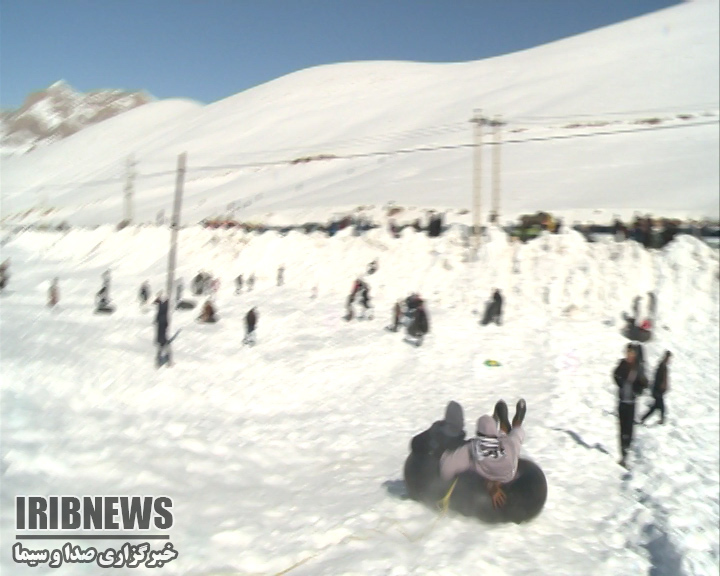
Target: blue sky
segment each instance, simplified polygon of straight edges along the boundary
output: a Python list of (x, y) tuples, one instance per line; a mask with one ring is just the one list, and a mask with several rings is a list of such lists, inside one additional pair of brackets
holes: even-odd
[(680, 3), (671, 0), (0, 0), (0, 107), (16, 109), (30, 92), (44, 88), (62, 78), (81, 91), (105, 88), (144, 89), (159, 98), (184, 97), (210, 103), (275, 78), (313, 65), (362, 60), (401, 60), (443, 62), (476, 60), (528, 48)]

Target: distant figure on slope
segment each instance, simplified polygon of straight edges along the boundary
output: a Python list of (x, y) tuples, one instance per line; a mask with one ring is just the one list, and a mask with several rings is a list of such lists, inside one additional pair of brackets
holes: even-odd
[(59, 302), (59, 286), (58, 284), (59, 280), (57, 277), (53, 279), (48, 292), (48, 307), (52, 308), (56, 306)]
[(526, 411), (526, 402), (522, 399), (517, 402), (516, 410), (511, 429), (503, 430), (508, 425), (501, 421), (507, 419), (507, 406), (502, 399), (496, 405), (494, 416), (483, 415), (476, 422), (476, 436), (456, 450), (446, 452), (440, 459), (440, 470), (442, 478), (447, 481), (466, 471), (474, 471), (487, 481), (486, 487), (491, 496), (494, 507), (499, 508), (505, 504), (506, 497), (501, 485), (513, 480), (517, 472), (521, 449), (525, 434), (522, 425)]
[(368, 265), (367, 270), (367, 274), (370, 275), (374, 274), (377, 271), (378, 267), (378, 261), (379, 260), (375, 259)]
[(283, 265), (282, 265), (278, 268), (277, 275), (277, 286), (282, 286), (284, 283), (284, 275), (285, 269)]
[(503, 298), (499, 289), (495, 289), (493, 293), (491, 301), (487, 304), (484, 316), (481, 322), (482, 325), (487, 325), (494, 321), (497, 325), (501, 325), (502, 316)]
[(417, 346), (421, 345), (424, 337), (429, 331), (429, 320), (423, 301), (415, 311), (414, 317), (407, 329), (407, 335), (410, 340), (409, 341)]
[(431, 455), (439, 460), (443, 453), (448, 450), (454, 450), (462, 446), (465, 440), (464, 421), (463, 410), (459, 403), (452, 401), (447, 404), (444, 419), (436, 421), (428, 429), (414, 437), (411, 442), (411, 451), (416, 454)]
[(258, 318), (258, 314), (257, 310), (254, 306), (246, 315), (245, 319), (246, 327), (246, 333), (244, 338), (243, 343), (248, 345), (252, 345), (256, 344), (256, 337), (255, 332), (257, 324)]
[(204, 304), (200, 315), (198, 320), (203, 323), (216, 323), (217, 321), (216, 310), (209, 298)]
[(241, 293), (243, 286), (243, 275), (241, 274), (236, 277), (235, 282), (235, 293), (236, 295)]
[(254, 287), (255, 281), (255, 276), (253, 272), (249, 277), (247, 281), (248, 291), (252, 291)]
[(9, 269), (10, 265), (10, 258), (7, 258), (0, 266), (0, 289), (4, 289), (7, 285), (9, 281), (10, 277)]
[(647, 381), (643, 377), (637, 361), (637, 348), (630, 342), (626, 347), (626, 357), (620, 361), (613, 374), (614, 381), (618, 387), (619, 397), (618, 413), (619, 417), (621, 457), (619, 464), (626, 467), (626, 461), (627, 453), (632, 443), (635, 418), (635, 401), (637, 396), (641, 395), (647, 385)]
[(146, 305), (149, 300), (150, 294), (150, 286), (148, 281), (146, 280), (141, 286), (139, 291), (138, 298), (141, 306)]
[(357, 299), (362, 307), (357, 319), (364, 319), (366, 316), (366, 312), (371, 309), (369, 292), (370, 288), (367, 283), (360, 279), (357, 279), (354, 283), (351, 293), (348, 297), (346, 305), (347, 311), (345, 318), (348, 321), (354, 317), (353, 304)]
[(156, 337), (155, 341), (157, 346), (156, 365), (158, 367), (165, 363), (172, 365), (171, 353), (169, 347), (167, 332), (169, 325), (169, 301), (162, 290), (153, 302), (157, 307), (157, 311), (155, 320), (156, 328)]
[(669, 389), (669, 379), (668, 368), (672, 355), (670, 351), (666, 351), (661, 361), (656, 370), (652, 392), (654, 403), (646, 414), (640, 419), (643, 424), (656, 410), (660, 410), (661, 417), (659, 423), (664, 425), (665, 415), (665, 411), (664, 396)]
[(95, 312), (102, 314), (109, 314), (114, 312), (115, 308), (111, 303), (109, 294), (110, 292), (110, 273), (108, 269), (103, 275), (103, 282), (101, 288), (96, 295), (96, 307)]

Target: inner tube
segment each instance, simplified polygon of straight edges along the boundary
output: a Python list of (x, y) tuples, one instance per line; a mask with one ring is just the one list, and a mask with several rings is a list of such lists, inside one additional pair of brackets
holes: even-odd
[[(506, 503), (502, 507), (495, 509), (486, 487), (486, 481), (474, 472), (469, 471), (459, 475), (449, 501), (449, 508), (466, 516), (475, 517), (486, 523), (526, 522), (537, 516), (543, 508), (547, 498), (547, 481), (542, 469), (531, 460), (520, 458), (516, 475), (511, 482), (503, 484), (502, 488), (506, 496)], [(406, 460), (404, 467), (404, 479), (409, 497), (423, 503), (436, 510), (437, 503), (448, 493), (453, 481), (447, 482), (440, 477), (438, 460), (434, 456), (411, 453)]]
[(197, 303), (193, 301), (183, 300), (181, 300), (177, 303), (176, 308), (180, 310), (188, 310), (193, 309), (195, 308)]

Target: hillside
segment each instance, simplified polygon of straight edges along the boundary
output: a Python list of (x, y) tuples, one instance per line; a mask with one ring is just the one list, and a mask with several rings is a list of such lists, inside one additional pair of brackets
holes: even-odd
[[(183, 220), (191, 223), (241, 205), (240, 217), (271, 221), (317, 219), (362, 205), (378, 208), (391, 201), (407, 206), (459, 209), (470, 207), (472, 188), (472, 129), (469, 120), (478, 107), (487, 116), (503, 115), (505, 144), (502, 148), (502, 213), (505, 218), (543, 208), (571, 218), (608, 220), (614, 213), (629, 216), (636, 210), (672, 216), (715, 217), (718, 207), (718, 145), (719, 60), (718, 3), (712, 0), (686, 3), (639, 18), (529, 50), (482, 61), (448, 64), (393, 62), (363, 62), (332, 65), (300, 71), (204, 107), (183, 108), (163, 102), (118, 116), (28, 155), (4, 160), (1, 175), (4, 219), (36, 207), (54, 210), (49, 217), (85, 225), (120, 221), (125, 164), (131, 154), (137, 162), (135, 213), (140, 221), (152, 221), (160, 210), (170, 210), (177, 153), (189, 153)], [(486, 214), (489, 195), (491, 148), (484, 149), (483, 185)], [(291, 161), (323, 155), (330, 159), (295, 164)], [(426, 152), (396, 153), (426, 147)]]

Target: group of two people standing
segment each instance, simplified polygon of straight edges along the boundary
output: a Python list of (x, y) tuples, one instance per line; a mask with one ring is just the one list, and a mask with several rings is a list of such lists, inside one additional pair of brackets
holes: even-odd
[(630, 342), (626, 345), (626, 357), (620, 361), (613, 374), (615, 382), (618, 387), (619, 401), (618, 410), (620, 429), (620, 439), (621, 457), (619, 464), (626, 466), (627, 453), (631, 445), (633, 437), (634, 425), (644, 423), (658, 409), (661, 415), (660, 424), (664, 424), (665, 414), (664, 396), (669, 389), (669, 381), (668, 366), (673, 354), (669, 351), (665, 352), (656, 370), (653, 383), (652, 394), (654, 402), (647, 412), (639, 421), (635, 421), (635, 402), (648, 386), (648, 380), (645, 374), (644, 360), (642, 350), (642, 345)]

